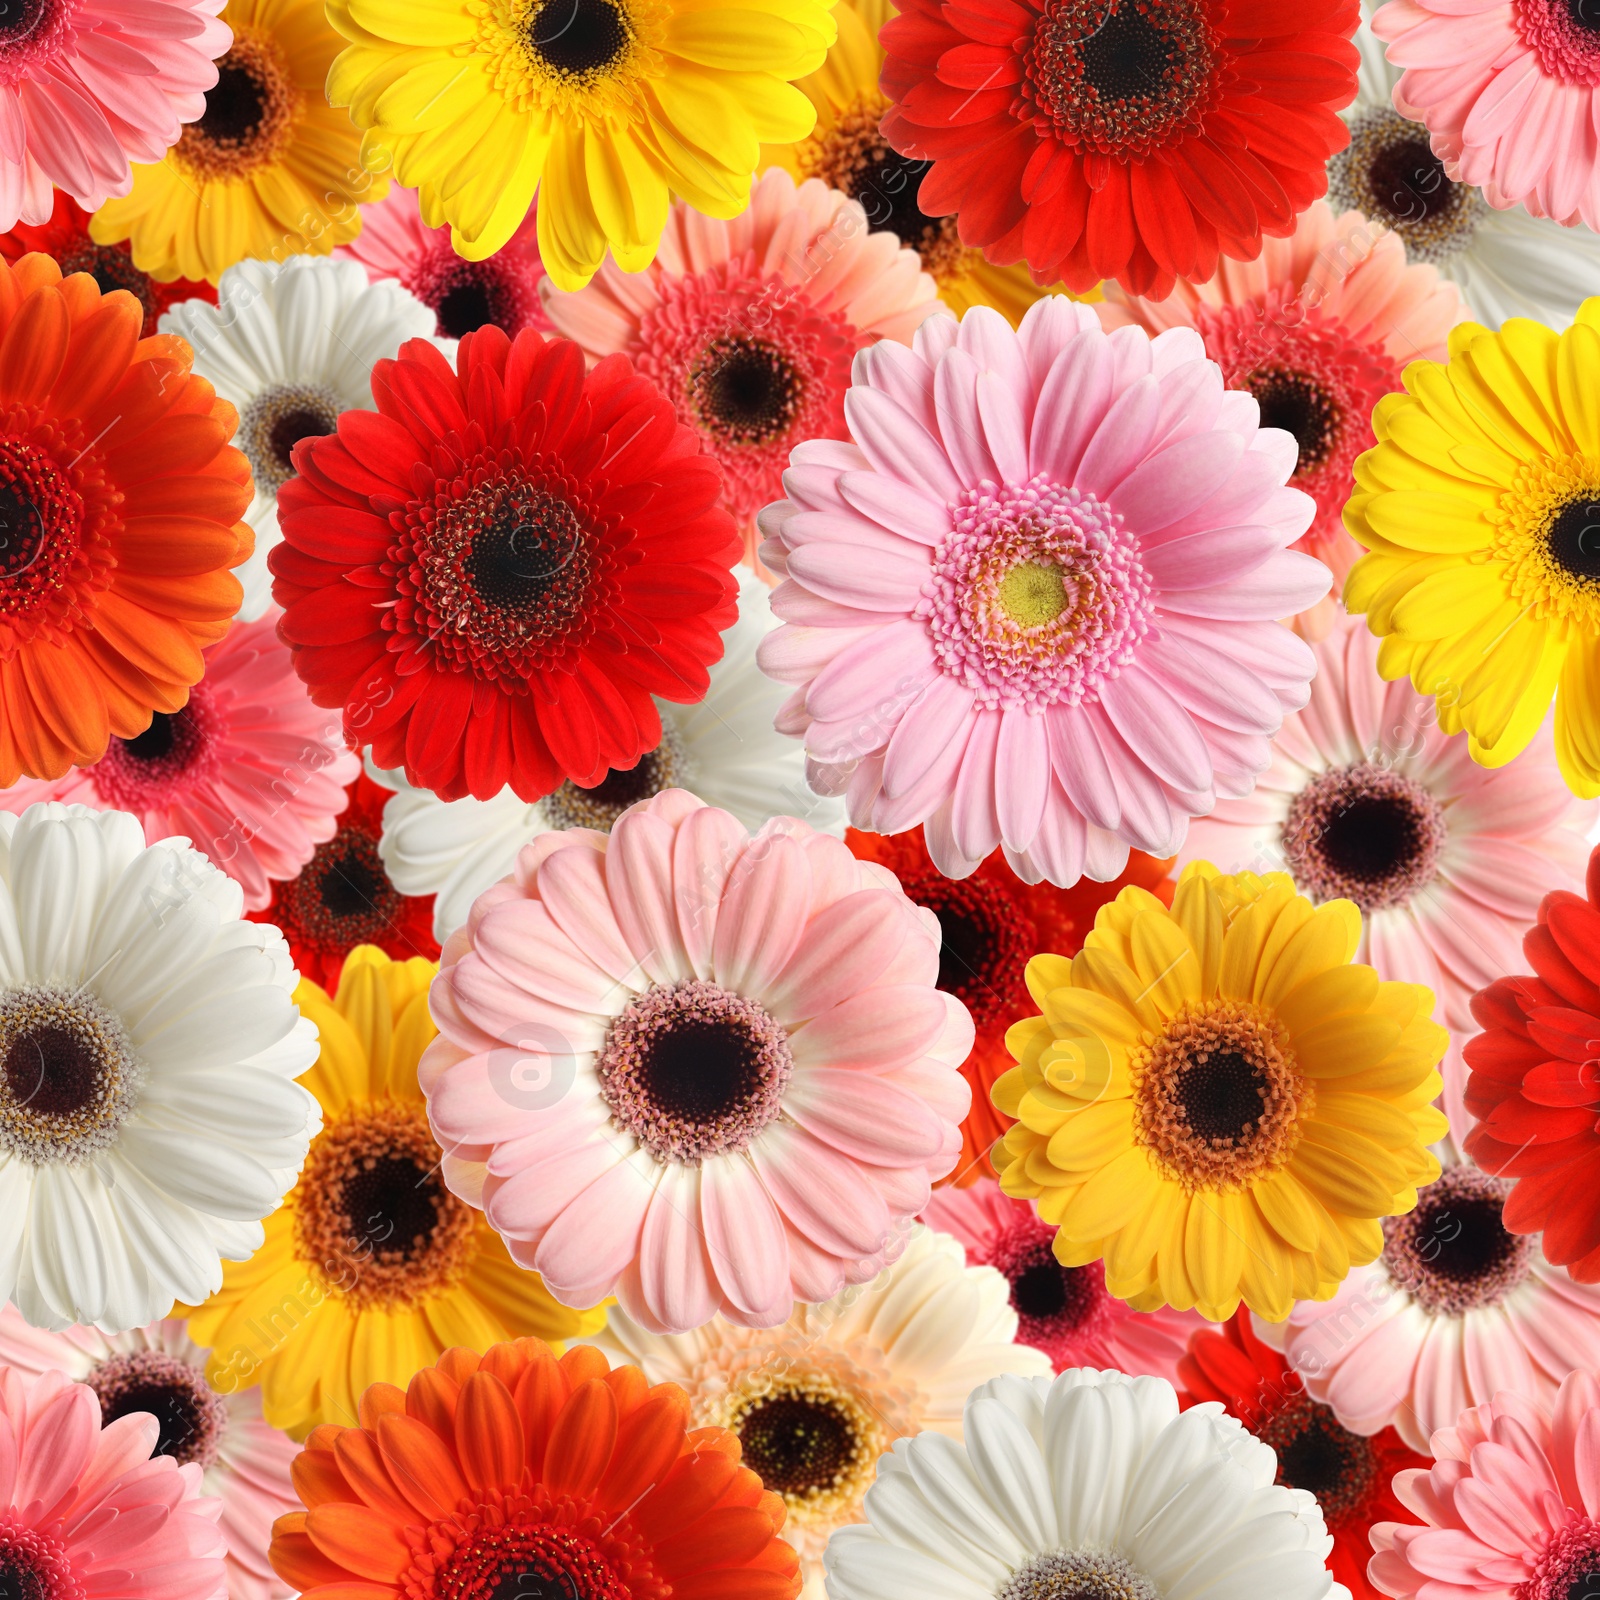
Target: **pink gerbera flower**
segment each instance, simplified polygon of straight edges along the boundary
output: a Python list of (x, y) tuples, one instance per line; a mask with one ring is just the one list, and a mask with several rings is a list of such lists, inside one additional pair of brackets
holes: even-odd
[(257, 621), (236, 623), (218, 643), (205, 650), (205, 674), (178, 713), (154, 712), (150, 728), (131, 739), (112, 738), (106, 755), (92, 767), (73, 769), (58, 781), (28, 780), (0, 793), (0, 809), (19, 814), (36, 801), (56, 800), (130, 812), (140, 819), (148, 843), (172, 836), (186, 837), (244, 888), (246, 910), (260, 910), (270, 902), (273, 882), (292, 880), (311, 859), (318, 845), (333, 838), (346, 802), (345, 787), (360, 774), (360, 758), (345, 745), (339, 719), (314, 705), (276, 631), (277, 610)]
[(419, 1068), (450, 1189), (482, 1209), (521, 1265), (535, 1269), (564, 1304), (590, 1307), (614, 1293), (630, 1319), (654, 1333), (685, 1332), (719, 1314), (743, 1326), (766, 1327), (875, 1275), (899, 1253), (908, 1224), (957, 1161), (970, 1092), (958, 1069), (974, 1042), (966, 1007), (940, 989), (938, 920), (908, 899), (891, 873), (793, 818), (775, 818), (752, 838), (733, 816), (672, 788), (626, 811), (607, 835), (587, 829), (545, 832), (522, 850), (515, 873), (477, 898), (469, 922), (447, 942), (429, 1003), (441, 1031)]
[(221, 1502), (201, 1496), (202, 1467), (154, 1454), (161, 1426), (153, 1414), (132, 1412), (102, 1425), (102, 1404), (94, 1389), (54, 1370), (32, 1377), (9, 1366), (0, 1371), (0, 1591), (19, 1600), (228, 1600), (225, 1545), (218, 1523)]
[(1133, 1375), (1159, 1376), (1176, 1385), (1178, 1364), (1194, 1331), (1214, 1327), (1196, 1313), (1164, 1307), (1153, 1313), (1138, 1313), (1106, 1290), (1103, 1262), (1068, 1268), (1056, 1260), (1051, 1244), (1058, 1230), (1041, 1221), (1031, 1202), (1008, 1197), (993, 1178), (981, 1178), (970, 1187), (937, 1189), (920, 1218), (929, 1226), (955, 1237), (964, 1247), (968, 1267), (989, 1266), (998, 1270), (1010, 1285), (1009, 1301), (1018, 1318), (1017, 1342), (1037, 1348), (1049, 1356), (1057, 1373), (1069, 1367), (1113, 1368)]
[(1433, 1468), (1402, 1471), (1394, 1480), (1395, 1494), (1420, 1523), (1380, 1522), (1370, 1532), (1375, 1551), (1367, 1575), (1383, 1593), (1409, 1600), (1594, 1600), (1600, 1589), (1600, 1384), (1591, 1370), (1567, 1373), (1551, 1402), (1536, 1402), (1520, 1392), (1506, 1391), (1468, 1410), (1432, 1435)]
[(988, 307), (925, 322), (911, 351), (889, 340), (859, 355), (845, 409), (854, 443), (812, 442), (798, 448), (783, 483), (789, 497), (762, 512), (762, 560), (785, 577), (772, 602), (786, 625), (764, 640), (758, 659), (769, 675), (797, 686), (778, 723), (805, 740), (815, 787), (846, 795), (856, 827), (893, 834), (922, 823), (933, 862), (950, 877), (966, 877), (999, 845), (1025, 882), (1115, 878), (1133, 846), (1161, 858), (1177, 851), (1191, 818), (1252, 789), (1285, 711), (1305, 704), (1314, 663), (1309, 647), (1276, 620), (1314, 604), (1330, 587), (1328, 568), (1290, 547), (1308, 528), (1315, 502), (1286, 484), (1296, 461), (1292, 437), (1260, 426), (1255, 398), (1228, 390), (1194, 330), (1104, 332), (1093, 309), (1053, 296), (1033, 305), (1017, 332)]
[(126, 196), (132, 188), (132, 162), (155, 163), (178, 140), (183, 123), (198, 120), (206, 110), (205, 92), (218, 82), (215, 60), (231, 48), (232, 30), (218, 18), (225, 0), (10, 0), (0, 23), (0, 126), (0, 232), (22, 222), (37, 226), (51, 219), (56, 185), (87, 211), (97, 210), (111, 196)]
[[(1171, 327), (1196, 327), (1230, 388), (1250, 391), (1260, 404), (1262, 425), (1284, 429), (1295, 436), (1299, 455), (1291, 484), (1315, 498), (1318, 514), (1298, 547), (1327, 563), (1341, 584), (1360, 552), (1342, 526), (1342, 510), (1353, 489), (1354, 458), (1375, 443), (1370, 416), (1379, 399), (1401, 387), (1401, 368), (1412, 359), (1446, 360), (1449, 329), (1468, 317), (1457, 288), (1428, 263), (1408, 264), (1402, 237), (1350, 210), (1339, 216), (1321, 199), (1302, 214), (1290, 239), (1268, 238), (1255, 261), (1222, 260), (1215, 276), (1199, 287), (1183, 282), (1163, 301), (1141, 299), (1110, 283), (1098, 312), (1108, 330), (1136, 323), (1155, 335)], [(1329, 595), (1300, 620), (1310, 638), (1325, 636), (1337, 613), (1337, 601)]]
[(619, 350), (664, 390), (725, 471), (725, 504), (741, 525), (752, 529), (758, 510), (781, 493), (781, 477), (792, 449), (805, 440), (847, 438), (844, 403), (855, 352), (885, 338), (907, 343), (926, 316), (943, 309), (935, 282), (894, 232), (871, 232), (861, 205), (814, 178), (800, 184), (776, 167), (755, 182), (749, 208), (733, 221), (712, 221), (680, 201), (672, 208), (656, 259), (643, 273), (624, 273), (610, 260), (585, 289), (571, 294), (544, 287), (549, 315), (557, 330), (581, 343), (592, 361)]

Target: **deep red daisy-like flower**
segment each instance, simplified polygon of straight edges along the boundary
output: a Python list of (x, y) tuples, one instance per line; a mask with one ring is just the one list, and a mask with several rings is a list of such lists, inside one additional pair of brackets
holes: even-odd
[(1325, 162), (1349, 140), (1337, 113), (1356, 93), (1358, 0), (971, 0), (949, 7), (936, 0), (902, 0), (900, 14), (883, 28), (883, 90), (896, 102), (880, 122), (883, 135), (903, 156), (932, 161), (916, 203), (930, 217), (956, 212), (960, 239), (998, 265), (1025, 261), (1038, 283), (1060, 281), (1076, 293), (1113, 278), (1138, 295), (1166, 296), (1178, 277), (1204, 282), (1222, 256), (1253, 260), (1264, 236), (1287, 236), (1297, 215), (1326, 191)]
[(300, 974), (329, 991), (336, 989), (346, 957), (357, 944), (375, 945), (394, 960), (439, 958), (440, 948), (432, 929), (434, 896), (403, 896), (390, 881), (379, 852), (383, 808), (391, 793), (362, 775), (347, 787), (348, 803), (334, 837), (317, 847), (310, 861), (293, 880), (274, 884), (272, 900), (263, 910), (245, 913), (252, 920), (274, 924), (283, 931)]
[(972, 1016), (976, 1032), (975, 1048), (960, 1069), (973, 1089), (971, 1109), (963, 1125), (963, 1155), (947, 1181), (964, 1186), (995, 1175), (988, 1152), (1013, 1122), (993, 1105), (989, 1092), (996, 1079), (1016, 1063), (1003, 1044), (1009, 1024), (1037, 1010), (1023, 979), (1027, 962), (1042, 950), (1069, 957), (1081, 948), (1100, 908), (1131, 884), (1150, 891), (1170, 906), (1175, 884), (1166, 876), (1171, 863), (1132, 850), (1124, 874), (1105, 884), (1084, 878), (1069, 891), (1045, 882), (1032, 886), (1020, 880), (997, 851), (970, 876), (959, 881), (944, 876), (931, 861), (920, 827), (891, 837), (848, 829), (845, 842), (858, 859), (875, 861), (894, 872), (908, 897), (937, 916), (943, 933), (937, 986), (961, 1000)]
[(525, 330), (514, 341), (488, 325), (462, 338), (455, 370), (433, 344), (415, 339), (373, 370), (375, 411), (345, 411), (334, 434), (302, 440), (277, 504), (284, 540), (269, 557), (285, 638), (317, 704), (341, 707), (351, 743), (370, 744), (375, 762), (446, 798), (491, 798), (508, 784), (526, 802), (541, 799), (566, 780), (592, 788), (611, 770), (628, 770), (663, 737), (653, 694), (679, 704), (699, 701), (737, 611), (733, 566), (743, 550), (732, 520), (720, 507), (721, 475), (662, 393), (617, 355), (586, 372), (578, 345)]
[(1564, 890), (1550, 893), (1541, 903), (1536, 924), (1523, 937), (1523, 952), (1535, 973), (1499, 979), (1472, 999), (1473, 1015), (1485, 1031), (1466, 1043), (1463, 1054), (1469, 1070), (1465, 1106), (1477, 1122), (1465, 1140), (1467, 1153), (1487, 1172), (1516, 1180), (1503, 1210), (1504, 1225), (1516, 1234), (1541, 1233), (1543, 1255), (1582, 1283), (1600, 1283), (1600, 852), (1590, 855), (1585, 898)]
[(1213, 1400), (1277, 1452), (1277, 1483), (1315, 1494), (1335, 1547), (1326, 1564), (1336, 1581), (1347, 1586), (1354, 1600), (1380, 1600), (1366, 1575), (1372, 1551), (1367, 1532), (1376, 1521), (1403, 1520), (1407, 1514), (1392, 1490), (1396, 1472), (1430, 1466), (1429, 1459), (1410, 1450), (1391, 1427), (1367, 1437), (1345, 1430), (1330, 1408), (1309, 1399), (1299, 1374), (1254, 1333), (1249, 1311), (1243, 1308), (1218, 1331), (1196, 1331), (1178, 1365), (1178, 1385), (1183, 1406)]

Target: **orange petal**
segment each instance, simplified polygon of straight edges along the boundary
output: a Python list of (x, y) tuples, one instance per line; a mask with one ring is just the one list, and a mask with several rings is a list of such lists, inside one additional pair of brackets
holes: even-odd
[(368, 1505), (398, 1521), (408, 1523), (414, 1519), (415, 1509), (396, 1488), (387, 1470), (375, 1440), (361, 1429), (345, 1429), (335, 1443), (333, 1453), (344, 1478), (355, 1495)]
[(514, 1395), (524, 1434), (529, 1470), (537, 1477), (541, 1476), (547, 1447), (554, 1425), (571, 1391), (559, 1363), (547, 1350), (542, 1357), (535, 1357), (518, 1383)]
[(627, 1420), (625, 1447), (618, 1452), (596, 1496), (604, 1506), (620, 1509), (634, 1506), (654, 1484), (660, 1483), (684, 1447), (684, 1407), (671, 1396), (658, 1394), (646, 1400)]
[(376, 1439), (389, 1477), (403, 1496), (425, 1517), (432, 1521), (450, 1512), (467, 1492), (467, 1485), (453, 1456), (435, 1432), (414, 1417), (389, 1415), (379, 1420)]
[(515, 1487), (524, 1470), (525, 1448), (521, 1424), (511, 1394), (497, 1377), (481, 1370), (470, 1377), (462, 1387), (457, 1410), (455, 1434), (457, 1452), (468, 1483), (477, 1490)]
[(357, 1497), (355, 1490), (344, 1474), (334, 1454), (326, 1450), (306, 1449), (296, 1456), (291, 1465), (291, 1476), (295, 1491), (308, 1509), (327, 1503), (354, 1501)]
[[(796, 1600), (801, 1591), (801, 1580), (797, 1564), (794, 1574), (787, 1576), (751, 1568), (726, 1568), (698, 1573), (673, 1582), (673, 1600)], [(322, 1589), (317, 1595), (317, 1600), (326, 1600), (330, 1592)]]
[(361, 1427), (369, 1432), (375, 1431), (382, 1415), (405, 1415), (405, 1394), (396, 1386), (386, 1382), (370, 1384), (358, 1403), (358, 1414)]
[(395, 1581), (411, 1563), (412, 1556), (400, 1529), (388, 1517), (365, 1506), (351, 1503), (334, 1503), (315, 1508), (308, 1514), (307, 1531), (314, 1545), (331, 1560), (357, 1576), (381, 1583)]
[(607, 1384), (592, 1380), (579, 1384), (562, 1410), (551, 1433), (542, 1476), (552, 1492), (586, 1497), (596, 1488), (610, 1462), (616, 1441), (618, 1424), (616, 1402)]
[(347, 1578), (348, 1573), (317, 1550), (304, 1531), (279, 1531), (275, 1529), (269, 1551), (269, 1559), (280, 1577), (293, 1589), (306, 1591)]
[(441, 1439), (454, 1439), (454, 1418), (460, 1386), (436, 1367), (421, 1369), (407, 1387), (406, 1409), (409, 1416), (424, 1423)]

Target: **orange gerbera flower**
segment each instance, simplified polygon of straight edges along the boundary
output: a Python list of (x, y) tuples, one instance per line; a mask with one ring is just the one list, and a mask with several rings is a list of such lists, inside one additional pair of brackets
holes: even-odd
[(251, 555), (253, 536), (241, 518), (252, 494), (246, 457), (229, 445), (238, 417), (191, 368), (192, 351), (176, 336), (140, 337), (145, 309), (131, 293), (102, 291), (87, 273), (64, 278), (54, 259), (32, 253), (0, 269), (0, 788), (26, 777), (52, 779), (102, 758), (112, 735), (133, 739), (150, 726), (153, 712), (176, 713), (203, 672), (202, 648), (220, 638), (241, 604), (242, 588), (230, 571)]
[(307, 1512), (287, 1514), (275, 1523), (270, 1559), (281, 1578), (309, 1600), (482, 1600), (519, 1594), (604, 1600), (795, 1600), (801, 1589), (797, 1552), (777, 1535), (785, 1519), (784, 1501), (740, 1462), (739, 1439), (723, 1428), (688, 1429), (689, 1397), (673, 1383), (650, 1387), (635, 1366), (612, 1367), (598, 1350), (582, 1345), (559, 1359), (538, 1339), (521, 1339), (478, 1353), (453, 1348), (401, 1390), (375, 1383), (360, 1401), (360, 1427), (321, 1426), (312, 1432), (292, 1476)]

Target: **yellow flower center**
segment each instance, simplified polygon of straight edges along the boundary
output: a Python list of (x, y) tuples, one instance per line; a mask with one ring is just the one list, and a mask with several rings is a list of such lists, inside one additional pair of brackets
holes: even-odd
[(172, 153), (176, 162), (199, 180), (239, 181), (279, 160), (293, 137), (302, 104), (279, 46), (267, 35), (236, 28), (232, 49), (217, 62), (218, 82), (205, 96), (206, 108), (200, 119), (187, 125)]
[(492, 59), (488, 70), (495, 87), (514, 109), (588, 121), (636, 122), (642, 114), (636, 98), (639, 79), (660, 75), (663, 66), (655, 47), (664, 33), (665, 9), (660, 0), (490, 0), (479, 9), (478, 50)]
[(1061, 569), (1033, 561), (1025, 561), (1015, 566), (1002, 578), (996, 593), (1001, 607), (1012, 620), (1026, 627), (1040, 626), (1054, 620), (1067, 608), (1068, 600)]
[(1490, 557), (1505, 562), (1508, 587), (1512, 598), (1537, 620), (1556, 619), (1590, 630), (1600, 628), (1600, 458), (1570, 456), (1525, 463), (1490, 517), (1498, 532)]

